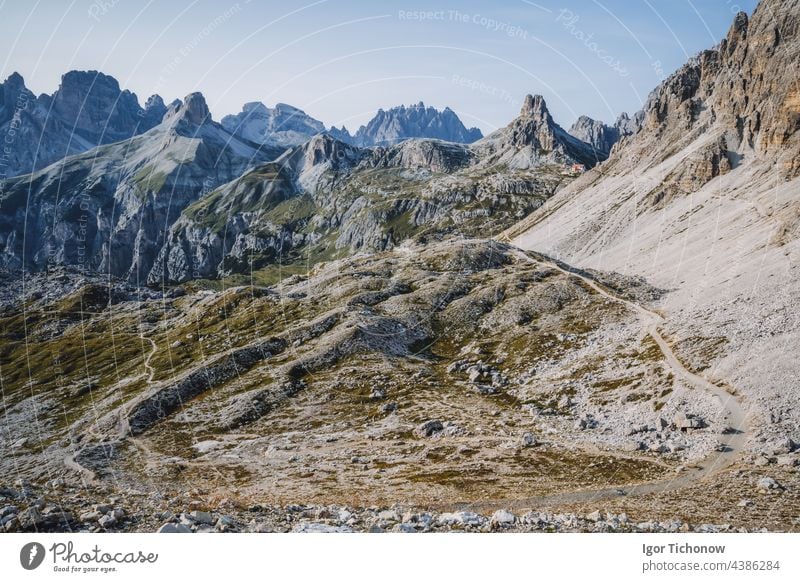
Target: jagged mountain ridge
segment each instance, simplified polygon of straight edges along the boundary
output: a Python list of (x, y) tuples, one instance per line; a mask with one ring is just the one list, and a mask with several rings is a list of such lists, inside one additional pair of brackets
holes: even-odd
[(336, 139), (361, 147), (390, 146), (410, 138), (428, 138), (459, 143), (471, 143), (483, 137), (481, 131), (477, 128), (467, 129), (455, 113), (448, 107), (440, 111), (431, 106), (427, 107), (421, 102), (407, 107), (403, 105), (386, 110), (380, 109), (374, 117), (365, 125), (361, 126), (352, 137), (344, 126), (340, 129), (332, 127), (330, 132)]
[(26, 88), (22, 76), (14, 72), (0, 87), (0, 138), (9, 146), (9, 150), (0, 162), (0, 178), (24, 174), (44, 167), (67, 156), (88, 151), (96, 146), (125, 140), (149, 130), (160, 123), (166, 108), (160, 96), (154, 95), (147, 100), (144, 107), (140, 106), (136, 95), (127, 90), (121, 90), (117, 81), (112, 77), (96, 71), (71, 71), (62, 76), (59, 88), (51, 95), (43, 94), (37, 97)]
[(202, 94), (192, 93), (179, 104), (172, 104), (160, 124), (140, 135), (64, 159), (32, 174), (10, 179), (4, 183), (0, 197), (0, 264), (7, 269), (43, 270), (54, 264), (78, 265), (86, 269), (144, 281), (160, 248), (165, 230), (175, 221), (183, 208), (217, 186), (231, 180), (253, 166), (275, 157), (283, 151), (260, 146), (236, 138), (212, 120)]
[(507, 126), (496, 131), (475, 143), (474, 148), (483, 159), (484, 164), (504, 164), (511, 168), (522, 169), (532, 167), (543, 161), (555, 163), (580, 163), (589, 168), (604, 160), (606, 155), (584, 142), (570, 135), (554, 121), (542, 96), (527, 95), (521, 108), (520, 115)]
[(241, 113), (223, 117), (221, 121), (222, 126), (235, 135), (256, 143), (287, 147), (300, 145), (316, 134), (326, 131), (323, 123), (309, 116), (303, 111), (290, 105), (278, 103), (274, 108), (270, 108), (259, 102), (252, 102), (244, 105)]
[(345, 126), (326, 129), (323, 123), (292, 106), (280, 103), (271, 109), (258, 101), (244, 104), (241, 114), (224, 116), (220, 123), (231, 133), (257, 143), (291, 147), (300, 145), (319, 133), (326, 132), (339, 141), (360, 147), (390, 146), (407, 139), (428, 138), (460, 143), (471, 143), (483, 137), (478, 128), (467, 129), (450, 107), (440, 111), (432, 107), (426, 107), (422, 102), (407, 107), (403, 105), (386, 110), (380, 109), (373, 118), (352, 136)]
[[(528, 97), (521, 117), (495, 135), (470, 145), (412, 138), (391, 147), (358, 148), (321, 133), (293, 149), (255, 145), (212, 121), (203, 96), (192, 93), (184, 102), (171, 103), (159, 126), (135, 138), (64, 160), (35, 174), (7, 181), (0, 207), (8, 210), (0, 227), (2, 267), (42, 270), (49, 264), (74, 264), (153, 284), (244, 273), (253, 268), (303, 260), (311, 253), (315, 262), (361, 250), (385, 250), (421, 232), (494, 234), (526, 215), (565, 182), (564, 164), (579, 162), (591, 167), (597, 160), (591, 147), (574, 139), (554, 123), (541, 98)], [(89, 253), (70, 242), (80, 226), (80, 197), (88, 191), (91, 214)], [(33, 193), (27, 215), (22, 204), (27, 188)]]
[(639, 128), (643, 112), (638, 112), (632, 120), (626, 113), (622, 113), (612, 127), (600, 121), (596, 120), (584, 115), (580, 116), (568, 131), (569, 134), (590, 145), (603, 155), (607, 157), (611, 152), (615, 144), (624, 138), (635, 133)]
[(405, 140), (391, 147), (359, 148), (334, 139), (330, 134), (319, 135), (271, 163), (257, 168), (189, 206), (171, 229), (149, 279), (152, 284), (190, 280), (193, 272), (211, 278), (257, 270), (271, 264), (289, 267), (298, 260), (302, 265), (359, 251), (389, 250), (407, 238), (426, 233), (490, 236), (537, 207), (570, 177), (563, 172), (564, 164), (581, 163), (592, 167), (600, 155), (589, 146), (568, 135), (554, 123), (542, 98), (527, 96), (520, 117), (496, 133), (471, 145), (421, 139)]

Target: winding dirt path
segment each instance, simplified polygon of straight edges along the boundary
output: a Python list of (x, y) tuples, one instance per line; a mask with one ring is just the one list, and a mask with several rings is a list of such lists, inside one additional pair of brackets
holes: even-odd
[(148, 374), (147, 383), (152, 385), (155, 370), (150, 363), (152, 358), (158, 351), (158, 347), (156, 343), (152, 338), (141, 335), (142, 340), (148, 341), (151, 345), (151, 349), (144, 361), (143, 364)]
[(733, 394), (690, 371), (681, 363), (659, 330), (659, 325), (665, 321), (659, 313), (611, 293), (589, 277), (549, 260), (533, 258), (520, 249), (516, 255), (525, 260), (545, 264), (569, 276), (577, 277), (594, 291), (610, 300), (624, 305), (637, 314), (645, 330), (658, 346), (672, 372), (693, 388), (708, 392), (719, 402), (721, 418), (727, 429), (718, 436), (719, 446), (703, 459), (677, 474), (661, 479), (637, 484), (566, 492), (514, 500), (482, 502), (461, 506), (484, 511), (503, 508), (517, 510), (546, 505), (589, 502), (613, 497), (639, 495), (671, 491), (683, 488), (727, 469), (737, 461), (745, 445), (749, 428), (746, 415), (740, 403)]
[[(81, 475), (84, 485), (96, 485), (99, 481), (95, 472), (79, 463), (76, 459), (82, 449), (68, 453), (63, 460), (65, 466)], [(147, 374), (147, 385), (154, 384), (153, 379), (155, 370), (150, 363), (152, 358), (158, 351), (158, 347), (155, 341), (149, 337), (139, 334), (142, 341), (148, 341), (151, 345), (151, 349), (145, 358), (143, 364)], [(141, 451), (141, 447), (139, 441), (134, 441), (134, 445)], [(89, 434), (94, 434), (91, 425), (88, 430)]]

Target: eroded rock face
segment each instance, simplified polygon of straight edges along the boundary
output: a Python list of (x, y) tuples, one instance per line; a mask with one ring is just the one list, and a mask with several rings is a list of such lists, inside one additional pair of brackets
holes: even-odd
[(632, 120), (626, 113), (622, 113), (618, 118), (613, 126), (607, 125), (601, 121), (595, 120), (587, 116), (580, 116), (569, 130), (571, 135), (590, 145), (599, 152), (599, 155), (607, 157), (611, 152), (614, 146), (622, 139), (637, 132), (640, 125), (636, 115)]
[(705, 357), (712, 357), (721, 381), (733, 383), (747, 401), (757, 403), (753, 421), (766, 439), (797, 425), (797, 391), (787, 388), (798, 371), (781, 346), (796, 343), (796, 326), (781, 314), (791, 312), (800, 288), (795, 260), (800, 239), (800, 205), (797, 194), (800, 171), (800, 133), (798, 125), (798, 72), (795, 64), (800, 60), (800, 1), (762, 0), (751, 16), (737, 14), (725, 39), (716, 48), (699, 53), (652, 91), (641, 114), (641, 129), (617, 145), (599, 172), (573, 182), (511, 233), (510, 238), (525, 248), (534, 248), (583, 266), (598, 266), (638, 274), (662, 286), (675, 285), (664, 309), (686, 337), (719, 338), (720, 344), (706, 343)]
[[(0, 227), (1, 263), (4, 268), (40, 270), (56, 265), (75, 265), (145, 282), (163, 245), (167, 226), (174, 223), (187, 205), (275, 153), (274, 149), (260, 148), (240, 141), (211, 120), (202, 94), (191, 94), (185, 101), (171, 106), (162, 123), (145, 134), (108, 146), (101, 157), (92, 152), (64, 160), (28, 176), (11, 179), (2, 184)], [(151, 109), (159, 110), (161, 103), (153, 99)]]
[(141, 107), (135, 94), (121, 88), (113, 77), (94, 71), (70, 71), (63, 76), (58, 90), (51, 95), (43, 94), (36, 98), (25, 86), (23, 78), (17, 73), (12, 74), (0, 87), (0, 137), (13, 145), (11, 153), (0, 168), (0, 178), (22, 174), (44, 167), (67, 156), (86, 151), (98, 145), (116, 142), (143, 133), (160, 123), (165, 111), (160, 97), (156, 95), (151, 98), (145, 108)]
[(541, 204), (558, 186), (560, 174), (531, 171), (492, 172), (480, 167), (480, 156), (470, 146), (433, 140), (408, 140), (389, 148), (361, 149), (339, 141), (328, 134), (320, 134), (271, 163), (257, 168), (190, 205), (170, 229), (148, 280), (180, 282), (199, 277), (215, 277), (307, 261), (309, 256), (343, 256), (358, 251), (384, 251), (423, 232), (432, 235), (455, 233), (481, 235), (496, 232)]
[(455, 113), (449, 108), (440, 111), (432, 107), (427, 107), (420, 101), (417, 105), (395, 107), (388, 110), (380, 109), (373, 119), (359, 129), (354, 136), (350, 137), (345, 128), (338, 129), (332, 128), (335, 137), (362, 147), (383, 146), (390, 146), (410, 138), (428, 138), (459, 143), (471, 143), (481, 138), (482, 134), (478, 128), (467, 129)]
[[(703, 131), (712, 126), (724, 129), (729, 148), (735, 151), (750, 147), (759, 154), (780, 155), (787, 177), (797, 176), (797, 154), (800, 144), (797, 132), (800, 127), (800, 82), (789, 73), (797, 59), (796, 43), (800, 6), (796, 1), (781, 2), (765, 0), (759, 4), (751, 19), (743, 12), (737, 15), (727, 35), (717, 49), (704, 51), (671, 76), (651, 94), (644, 108), (644, 124), (648, 132), (670, 140), (678, 138), (677, 131)], [(640, 141), (648, 139), (646, 134)]]
[(129, 138), (139, 132), (150, 128), (146, 127), (139, 130), (143, 112), (135, 95), (126, 90), (122, 91), (114, 78), (95, 71), (71, 71), (63, 76), (59, 88), (52, 97), (52, 108), (47, 115), (54, 115), (70, 129), (90, 140), (99, 143), (109, 143)]

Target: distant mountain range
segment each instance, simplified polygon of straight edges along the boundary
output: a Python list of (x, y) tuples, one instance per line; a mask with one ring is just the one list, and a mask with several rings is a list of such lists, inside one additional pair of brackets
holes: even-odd
[[(0, 85), (0, 138), (10, 147), (0, 158), (0, 179), (27, 173), (42, 168), (67, 156), (82, 153), (97, 146), (122, 141), (150, 130), (161, 122), (168, 109), (160, 95), (151, 95), (142, 107), (134, 93), (121, 89), (115, 78), (96, 71), (71, 71), (63, 75), (59, 88), (51, 95), (43, 94), (37, 97), (27, 88), (21, 75), (14, 73)], [(259, 102), (245, 103), (240, 113), (223, 117), (220, 124), (226, 131), (252, 144), (287, 148), (300, 145), (319, 133), (326, 132), (339, 141), (359, 147), (391, 146), (407, 139), (424, 138), (467, 144), (475, 142), (483, 137), (479, 128), (466, 128), (455, 112), (446, 106), (442, 111), (419, 102), (415, 105), (380, 109), (375, 116), (352, 135), (345, 127), (326, 129), (325, 125), (296, 107), (279, 102), (273, 109)], [(634, 132), (637, 123), (624, 114), (613, 127), (582, 116), (568, 133), (589, 144), (605, 157), (619, 138)], [(180, 104), (180, 99), (170, 105)]]
[(245, 103), (242, 112), (215, 122), (200, 92), (167, 104), (155, 94), (141, 106), (135, 94), (121, 88), (113, 77), (94, 71), (66, 73), (54, 94), (34, 96), (16, 72), (0, 85), (0, 136), (9, 146), (0, 163), (0, 268), (41, 271), (54, 264), (79, 266), (134, 281), (170, 282), (219, 277), (288, 260), (287, 254), (313, 253), (319, 259), (358, 250), (385, 250), (420, 232), (498, 232), (537, 207), (579, 168), (590, 168), (605, 159), (618, 136), (631, 133), (626, 116), (612, 128), (583, 117), (570, 133), (555, 123), (541, 96), (526, 96), (518, 118), (485, 138), (477, 128), (467, 129), (451, 109), (438, 110), (421, 103), (381, 110), (352, 136), (345, 128), (330, 128), (299, 109), (279, 102), (273, 109), (259, 102)]
[(331, 134), (339, 140), (361, 147), (388, 146), (410, 138), (430, 138), (459, 143), (471, 143), (483, 137), (481, 131), (475, 127), (467, 129), (455, 113), (448, 107), (441, 111), (431, 107), (426, 107), (422, 101), (415, 105), (394, 107), (387, 111), (380, 109), (373, 119), (363, 126), (352, 137), (345, 127), (331, 129)]

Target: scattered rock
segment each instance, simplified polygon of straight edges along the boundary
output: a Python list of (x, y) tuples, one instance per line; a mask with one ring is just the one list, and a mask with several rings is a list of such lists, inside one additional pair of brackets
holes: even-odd
[(416, 431), (419, 436), (426, 437), (430, 437), (434, 435), (443, 431), (444, 427), (441, 421), (435, 420), (430, 420), (421, 424), (417, 427)]
[(465, 511), (460, 511), (460, 512), (440, 514), (437, 521), (441, 524), (446, 525), (478, 526), (483, 524), (484, 520), (481, 516), (473, 512)]
[(587, 515), (586, 514), (586, 519), (593, 522), (598, 522), (602, 520), (603, 518), (602, 513), (598, 510), (597, 510)]
[(18, 507), (14, 505), (6, 505), (0, 509), (0, 519), (10, 515), (16, 515), (19, 511)]
[(629, 431), (627, 432), (627, 436), (632, 436), (637, 434), (644, 433), (649, 431), (648, 425), (644, 424), (638, 424), (631, 427)]
[(515, 515), (509, 511), (504, 509), (500, 509), (493, 514), (491, 518), (490, 522), (493, 526), (504, 527), (511, 526), (515, 523), (516, 519)]
[(194, 522), (202, 524), (209, 525), (209, 526), (214, 524), (214, 520), (212, 516), (209, 512), (196, 510), (191, 512), (189, 516)]
[(783, 486), (774, 479), (770, 477), (762, 477), (757, 483), (757, 487), (760, 491), (765, 492), (770, 492), (784, 490)]
[(400, 521), (400, 517), (395, 510), (386, 510), (379, 512), (377, 516), (380, 520), (397, 522)]
[(688, 414), (684, 412), (680, 412), (674, 417), (673, 422), (674, 428), (684, 431), (692, 429), (699, 429), (705, 427), (705, 423), (703, 419), (693, 414)]
[(781, 455), (790, 453), (794, 451), (797, 447), (796, 443), (794, 443), (792, 439), (788, 437), (784, 438), (772, 443), (769, 447), (770, 452), (774, 455)]
[(19, 513), (17, 517), (21, 528), (26, 529), (31, 529), (36, 528), (43, 523), (43, 517), (39, 509), (35, 507), (30, 507)]
[(334, 526), (322, 523), (300, 523), (292, 529), (292, 532), (297, 533), (349, 533), (353, 531), (349, 526)]
[(79, 516), (80, 521), (87, 522), (93, 522), (99, 520), (103, 515), (96, 511), (93, 510), (82, 513)]
[(107, 529), (111, 528), (117, 524), (117, 520), (111, 515), (104, 515), (99, 518), (98, 523), (102, 528)]
[(189, 528), (182, 524), (177, 524), (169, 522), (164, 524), (158, 529), (157, 533), (192, 533)]
[(196, 443), (192, 446), (198, 453), (203, 454), (210, 452), (219, 448), (225, 444), (220, 441), (214, 440), (205, 440)]

